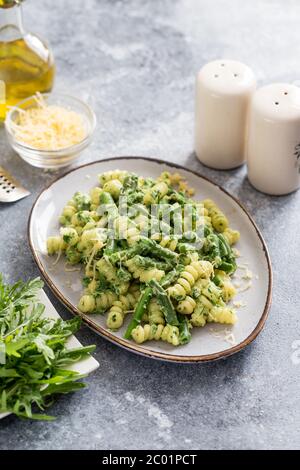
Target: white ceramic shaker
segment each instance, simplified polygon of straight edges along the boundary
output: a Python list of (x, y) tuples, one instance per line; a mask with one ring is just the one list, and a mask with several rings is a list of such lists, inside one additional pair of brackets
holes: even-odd
[(250, 68), (242, 63), (230, 60), (216, 60), (205, 65), (198, 74), (196, 84), (195, 129), (195, 149), (197, 157), (203, 164), (216, 169), (233, 169), (245, 163), (245, 144), (247, 128), (247, 119), (250, 99), (256, 88), (256, 80), (254, 74)]
[(253, 98), (250, 112), (248, 145), (247, 150), (248, 177), (251, 184), (260, 191), (273, 195), (280, 195), (287, 194), (299, 188), (300, 184), (300, 88), (291, 84), (278, 83), (265, 86), (257, 90)]

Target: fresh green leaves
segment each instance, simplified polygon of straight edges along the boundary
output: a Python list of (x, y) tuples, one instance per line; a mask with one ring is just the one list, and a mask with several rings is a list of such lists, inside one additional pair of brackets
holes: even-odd
[(37, 295), (44, 283), (38, 278), (25, 283), (20, 281), (12, 286), (5, 284), (0, 275), (0, 344), (2, 353), (0, 367), (0, 412), (10, 412), (25, 418), (48, 420), (53, 418), (43, 414), (33, 413), (33, 407), (43, 410), (52, 403), (54, 394), (71, 392), (83, 388), (85, 384), (77, 381), (82, 378), (78, 373), (64, 368), (84, 358), (94, 350), (94, 346), (82, 347), (71, 349), (66, 349), (66, 340), (80, 328), (81, 320), (78, 316), (68, 321), (60, 319), (56, 320), (43, 317), (44, 306), (37, 301)]

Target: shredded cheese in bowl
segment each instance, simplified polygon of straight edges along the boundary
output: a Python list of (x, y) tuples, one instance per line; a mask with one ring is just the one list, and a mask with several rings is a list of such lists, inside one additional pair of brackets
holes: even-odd
[(89, 106), (77, 98), (66, 95), (56, 94), (41, 95), (39, 93), (21, 102), (11, 109), (7, 115), (5, 124), (8, 140), (16, 152), (26, 161), (32, 165), (42, 168), (57, 168), (66, 166), (73, 162), (90, 143), (96, 123), (96, 117)]
[(38, 93), (34, 98), (38, 105), (24, 110), (18, 107), (19, 116), (12, 126), (15, 139), (30, 147), (37, 149), (50, 150), (56, 150), (66, 148), (79, 143), (87, 136), (87, 132), (84, 118), (81, 114), (58, 105), (52, 104), (48, 105), (42, 95)]

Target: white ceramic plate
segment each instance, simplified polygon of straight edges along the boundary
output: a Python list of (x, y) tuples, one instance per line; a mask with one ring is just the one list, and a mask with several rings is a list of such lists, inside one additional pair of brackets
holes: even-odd
[[(68, 369), (72, 370), (85, 375), (90, 373), (97, 369), (99, 365), (98, 361), (91, 356), (69, 366)], [(43, 315), (49, 318), (61, 318), (57, 312), (47, 296), (43, 290), (39, 294), (39, 301), (45, 305), (45, 309)], [(73, 334), (68, 340), (67, 345), (68, 348), (76, 348), (82, 345)], [(0, 413), (0, 419), (1, 419), (7, 416), (12, 413)]]
[[(121, 157), (117, 159), (109, 159), (82, 166), (71, 171), (55, 181), (39, 195), (33, 207), (29, 221), (28, 230), (29, 241), (33, 255), (48, 285), (69, 310), (83, 317), (84, 321), (96, 331), (111, 341), (127, 349), (146, 356), (177, 362), (202, 362), (221, 358), (232, 354), (240, 350), (251, 342), (263, 328), (270, 306), (272, 278), (270, 261), (264, 241), (252, 219), (240, 203), (220, 187), (200, 175), (176, 165), (171, 165), (161, 161), (139, 157)], [(118, 332), (112, 332), (105, 327), (105, 317), (98, 314), (83, 315), (78, 311), (77, 306), (82, 290), (82, 271), (66, 272), (64, 268), (66, 260), (62, 259), (53, 267), (53, 257), (49, 257), (46, 252), (46, 237), (58, 234), (59, 229), (58, 218), (64, 206), (76, 191), (88, 191), (97, 184), (97, 174), (117, 168), (123, 170), (133, 171), (141, 175), (156, 177), (163, 171), (179, 171), (196, 191), (196, 199), (211, 198), (216, 202), (229, 218), (231, 226), (241, 231), (241, 241), (236, 245), (242, 256), (239, 260), (239, 264), (250, 263), (246, 266), (253, 272), (252, 287), (236, 297), (247, 305), (238, 311), (239, 320), (235, 326), (230, 329), (222, 324), (193, 329), (191, 342), (187, 345), (175, 347), (163, 342), (151, 342), (140, 345), (124, 339), (123, 334), (130, 318)], [(236, 279), (244, 288), (249, 281)], [(238, 276), (246, 273), (242, 270), (238, 270)]]

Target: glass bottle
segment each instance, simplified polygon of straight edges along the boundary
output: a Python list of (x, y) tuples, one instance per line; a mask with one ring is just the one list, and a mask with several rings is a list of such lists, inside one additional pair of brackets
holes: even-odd
[(46, 43), (37, 36), (25, 30), (23, 26), (22, 7), (22, 0), (0, 0), (0, 121), (4, 120), (8, 107), (14, 105), (19, 101), (38, 92), (47, 92), (51, 90), (53, 83), (55, 72), (53, 56)]

